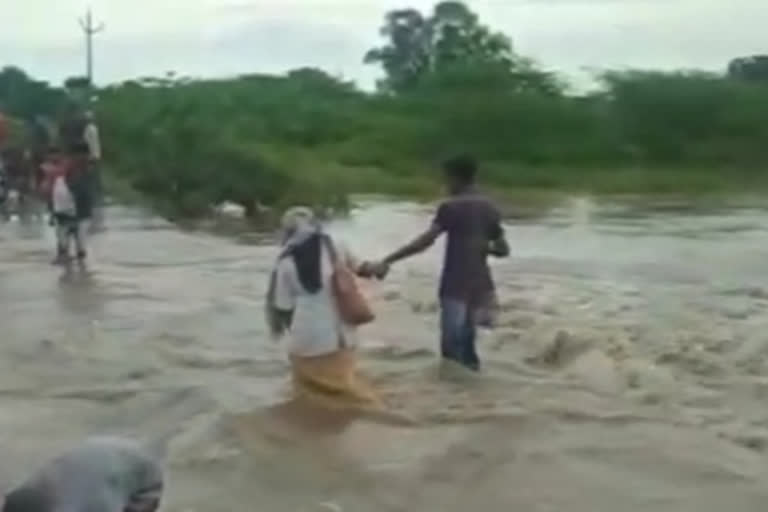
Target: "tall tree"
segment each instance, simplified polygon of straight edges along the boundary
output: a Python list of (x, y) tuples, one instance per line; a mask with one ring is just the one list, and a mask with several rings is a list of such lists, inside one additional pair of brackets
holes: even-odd
[(534, 90), (552, 93), (561, 89), (556, 79), (550, 74), (537, 70), (531, 61), (516, 54), (509, 38), (504, 33), (496, 32), (481, 23), (477, 15), (465, 4), (459, 1), (451, 0), (438, 3), (428, 17), (414, 9), (395, 10), (387, 14), (381, 33), (388, 41), (384, 46), (370, 50), (365, 57), (365, 63), (381, 65), (387, 77), (379, 84), (382, 89), (392, 92), (405, 92), (427, 81), (434, 83), (435, 76), (447, 73), (453, 76), (479, 74), (485, 76), (491, 74), (497, 77), (504, 76), (506, 85), (519, 90)]
[(446, 1), (436, 5), (432, 16), (429, 20), (431, 36), (432, 62), (432, 69), (439, 70), (446, 66), (464, 63), (481, 64), (500, 64), (507, 67), (512, 67), (516, 59), (510, 39), (504, 34), (497, 32), (493, 32), (486, 26), (480, 24), (478, 16), (474, 13), (463, 3), (456, 1)]
[(388, 40), (387, 44), (379, 48), (374, 48), (367, 53), (364, 59), (366, 63), (376, 63), (382, 66), (386, 74), (386, 79), (379, 84), (383, 89), (395, 91), (404, 90), (414, 86), (423, 75), (429, 70), (430, 66), (432, 36), (430, 22), (416, 9), (401, 9), (387, 13), (385, 23), (380, 32)]
[(32, 79), (21, 69), (14, 67), (5, 67), (0, 72), (0, 108), (14, 116), (28, 119), (41, 114), (50, 114), (55, 112), (63, 97), (63, 91), (51, 87), (48, 83)]
[(754, 81), (764, 82), (768, 83), (768, 55), (752, 55), (754, 56), (742, 57), (734, 59), (729, 63), (728, 70), (728, 75), (733, 78)]

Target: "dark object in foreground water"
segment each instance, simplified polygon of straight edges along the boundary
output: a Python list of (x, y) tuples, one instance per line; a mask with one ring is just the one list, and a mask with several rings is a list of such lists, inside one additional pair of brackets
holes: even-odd
[(132, 512), (155, 512), (159, 506), (163, 488), (163, 472), (160, 462), (137, 442), (130, 439), (102, 437), (89, 439), (79, 446), (50, 461), (24, 483), (6, 494), (1, 512), (113, 512), (117, 511)]

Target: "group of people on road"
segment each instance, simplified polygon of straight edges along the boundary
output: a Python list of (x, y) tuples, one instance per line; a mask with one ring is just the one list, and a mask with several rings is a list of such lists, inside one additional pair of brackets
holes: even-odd
[[(56, 264), (67, 264), (75, 259), (82, 264), (86, 258), (86, 221), (97, 220), (102, 196), (101, 178), (98, 166), (101, 160), (101, 145), (97, 126), (91, 113), (71, 116), (62, 123), (57, 137), (53, 137), (45, 129), (42, 119), (35, 119), (22, 145), (7, 145), (8, 128), (6, 121), (0, 112), (0, 208), (9, 209), (9, 196), (16, 196), (15, 210), (20, 214), (36, 200), (45, 205), (56, 234)], [(133, 439), (120, 437), (92, 437), (51, 459), (25, 480), (13, 487), (0, 490), (0, 512), (154, 512), (158, 509), (164, 488), (163, 455)], [(74, 241), (74, 255), (70, 253)]]
[(42, 166), (45, 178), (42, 189), (45, 195), (50, 216), (50, 223), (56, 230), (56, 249), (55, 264), (68, 264), (72, 259), (72, 246), (74, 241), (75, 257), (80, 264), (84, 264), (87, 256), (86, 241), (87, 237), (86, 224), (93, 216), (95, 194), (87, 147), (83, 143), (72, 146), (69, 152), (63, 152), (57, 149), (51, 151)]
[(86, 242), (87, 234), (86, 223), (90, 222), (90, 228), (100, 229), (103, 219), (103, 191), (100, 164), (102, 155), (99, 131), (93, 113), (89, 111), (84, 113), (75, 112), (65, 118), (58, 127), (58, 134), (53, 134), (42, 117), (35, 118), (29, 127), (27, 136), (22, 144), (7, 144), (0, 153), (0, 205), (6, 218), (13, 212), (23, 215), (33, 208), (41, 203), (46, 205), (50, 221), (56, 232), (56, 255), (53, 263), (66, 264), (75, 260), (83, 264), (87, 256)]
[(272, 274), (267, 294), (267, 324), (276, 339), (287, 336), (296, 397), (329, 398), (335, 402), (342, 398), (364, 406), (378, 406), (382, 404), (374, 390), (358, 371), (355, 353), (356, 325), (373, 319), (369, 317), (362, 322), (350, 322), (344, 316), (340, 302), (347, 300), (363, 300), (338, 281), (339, 268), (345, 268), (362, 278), (385, 278), (394, 264), (427, 250), (444, 233), (447, 237), (442, 274), (439, 287), (440, 315), (440, 350), (442, 358), (472, 371), (479, 371), (481, 365), (476, 346), (478, 327), (493, 327), (498, 302), (488, 260), (489, 256), (502, 258), (510, 255), (499, 211), (490, 200), (476, 189), (475, 182), (478, 166), (473, 157), (464, 155), (445, 161), (443, 169), (449, 195), (440, 205), (431, 223), (425, 231), (409, 243), (378, 261), (363, 261), (325, 232), (311, 209), (296, 206), (285, 213), (282, 224), (282, 247)]

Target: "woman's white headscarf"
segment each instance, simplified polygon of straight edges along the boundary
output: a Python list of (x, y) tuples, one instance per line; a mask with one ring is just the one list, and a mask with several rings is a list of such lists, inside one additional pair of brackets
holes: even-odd
[(277, 269), (281, 259), (287, 255), (293, 247), (297, 246), (322, 229), (312, 209), (304, 206), (297, 206), (289, 209), (285, 212), (281, 220), (282, 238), (281, 242), (282, 248), (271, 275), (265, 302), (265, 311), (266, 321), (272, 336), (277, 339), (284, 334), (286, 327), (281, 320), (279, 312), (274, 304)]
[(290, 248), (301, 244), (308, 238), (317, 232), (320, 228), (318, 221), (312, 209), (304, 206), (297, 206), (289, 209), (285, 212), (281, 220), (283, 253), (287, 252)]

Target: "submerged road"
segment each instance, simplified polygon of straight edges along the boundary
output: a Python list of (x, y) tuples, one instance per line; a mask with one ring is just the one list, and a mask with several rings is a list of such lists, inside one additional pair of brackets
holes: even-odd
[[(442, 374), (436, 360), (435, 282), (441, 258), (438, 248), (395, 269), (387, 282), (367, 285), (380, 319), (364, 331), (361, 364), (384, 395), (392, 415), (408, 422), (359, 420), (285, 409), (289, 378), (283, 349), (266, 337), (262, 317), (263, 295), (275, 248), (180, 230), (136, 209), (113, 207), (107, 213), (109, 230), (93, 239), (90, 276), (64, 275), (50, 264), (54, 237), (44, 225), (0, 224), (0, 327), (0, 488), (9, 486), (50, 455), (90, 434), (121, 433), (150, 438), (174, 429), (165, 511), (231, 512), (235, 510), (302, 511), (563, 511), (743, 512), (763, 510), (768, 499), (768, 409), (764, 406), (768, 390), (768, 212), (751, 209), (699, 212), (640, 209), (576, 199), (538, 219), (509, 224), (513, 258), (494, 265), (504, 310), (499, 330), (484, 335), (480, 346), (487, 368), (480, 377)], [(411, 203), (370, 203), (330, 227), (363, 257), (377, 258), (427, 225), (429, 209)]]

